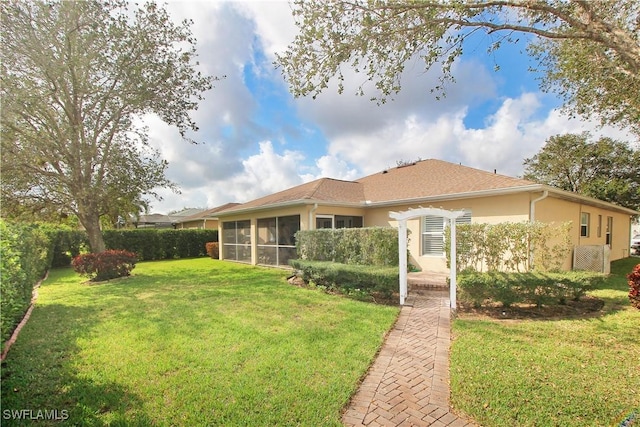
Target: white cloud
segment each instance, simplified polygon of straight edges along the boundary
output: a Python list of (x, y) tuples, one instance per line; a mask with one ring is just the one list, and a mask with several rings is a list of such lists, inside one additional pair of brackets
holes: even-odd
[[(212, 207), (233, 201), (242, 202), (324, 176), (350, 180), (396, 165), (396, 161), (436, 158), (515, 176), (522, 173), (522, 160), (536, 153), (551, 135), (590, 130), (595, 135), (605, 135), (624, 140), (636, 140), (627, 133), (609, 128), (598, 130), (596, 124), (568, 117), (545, 106), (545, 96), (520, 82), (503, 82), (503, 76), (490, 71), (486, 64), (474, 59), (464, 59), (453, 64), (456, 83), (448, 86), (446, 98), (437, 102), (428, 90), (438, 83), (436, 73), (423, 71), (420, 60), (416, 60), (406, 68), (402, 80), (402, 91), (391, 101), (381, 107), (370, 101), (369, 96), (359, 97), (352, 94), (363, 77), (345, 68), (347, 89), (342, 96), (332, 87), (315, 99), (294, 99), (286, 93), (286, 84), (272, 64), (276, 52), (283, 52), (296, 33), (288, 2), (227, 2), (189, 1), (169, 3), (170, 12), (175, 19), (189, 18), (194, 20), (193, 32), (197, 40), (202, 69), (211, 75), (228, 77), (216, 83), (194, 116), (201, 130), (193, 137), (204, 144), (191, 145), (181, 140), (177, 132), (154, 117), (144, 118), (150, 128), (151, 144), (160, 150), (169, 163), (168, 177), (181, 187), (182, 195), (176, 195), (164, 190), (165, 202), (154, 204), (153, 211), (166, 212), (187, 207)], [(266, 89), (252, 89), (275, 91), (292, 109), (283, 113), (293, 115), (290, 121), (283, 120), (259, 101), (259, 94), (251, 92), (246, 71), (247, 67), (271, 85)], [(485, 114), (483, 125), (472, 128), (464, 123), (468, 114)], [(509, 98), (501, 93), (507, 83), (520, 89)], [(287, 137), (293, 135), (299, 140), (294, 148)], [(305, 145), (305, 136), (314, 142), (313, 146)], [(493, 111), (484, 110), (491, 103)]]

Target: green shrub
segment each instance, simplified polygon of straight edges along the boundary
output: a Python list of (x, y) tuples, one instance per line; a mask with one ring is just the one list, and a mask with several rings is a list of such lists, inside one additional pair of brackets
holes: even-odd
[(44, 229), (51, 241), (51, 267), (69, 267), (73, 258), (88, 250), (88, 238), (86, 232), (81, 230), (74, 230), (67, 226), (45, 226)]
[(213, 259), (219, 259), (219, 242), (207, 242), (205, 245), (206, 251), (209, 256)]
[(317, 285), (338, 290), (346, 294), (357, 293), (380, 294), (385, 298), (389, 298), (398, 290), (399, 276), (398, 267), (344, 264), (327, 261), (310, 261), (297, 259), (288, 261), (290, 265), (298, 270), (300, 276), (306, 282), (312, 282)]
[[(532, 223), (524, 222), (522, 223), (509, 223), (489, 224), (483, 223), (461, 224), (456, 226), (456, 261), (458, 270), (525, 272), (534, 270), (543, 271), (549, 271), (560, 270), (571, 250), (570, 229), (572, 223), (554, 224), (536, 222)], [(445, 250), (447, 258), (447, 265), (450, 265), (450, 231), (448, 227), (445, 234)]]
[(458, 287), (460, 291), (460, 300), (469, 302), (477, 307), (487, 302), (497, 302), (506, 307), (516, 303), (523, 303), (534, 304), (538, 306), (554, 304), (564, 304), (568, 299), (577, 300), (589, 290), (594, 289), (604, 278), (602, 274), (581, 271), (554, 273), (539, 272), (519, 273), (495, 272), (496, 271), (480, 273), (473, 271), (462, 272), (458, 277)]
[(332, 261), (345, 264), (376, 265), (383, 266), (397, 266), (399, 262), (398, 257), (398, 236), (396, 228), (388, 227), (368, 227), (364, 228), (323, 229), (309, 230), (301, 230), (296, 233), (296, 245), (298, 257), (303, 260)]
[(0, 335), (3, 343), (10, 337), (15, 327), (19, 323), (30, 304), (34, 285), (43, 277), (48, 268), (50, 261), (50, 239), (40, 226), (34, 225), (24, 225), (7, 223), (0, 219)]
[(80, 274), (89, 277), (91, 281), (102, 281), (129, 276), (137, 260), (135, 254), (131, 252), (122, 250), (107, 250), (100, 253), (91, 253), (79, 255), (73, 259), (72, 264), (75, 271)]
[(134, 229), (132, 230), (107, 230), (103, 233), (107, 248), (125, 250), (136, 253), (139, 261), (198, 257), (207, 255), (205, 243), (218, 241), (218, 231), (210, 229)]

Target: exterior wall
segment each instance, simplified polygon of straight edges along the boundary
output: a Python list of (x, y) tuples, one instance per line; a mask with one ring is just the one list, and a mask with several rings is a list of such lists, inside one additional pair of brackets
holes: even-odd
[[(510, 195), (456, 200), (441, 203), (436, 207), (448, 210), (472, 210), (472, 222), (480, 223), (520, 222), (529, 220), (529, 194), (516, 194)], [(424, 271), (429, 271), (445, 273), (449, 271), (446, 265), (446, 256), (421, 255), (421, 239), (422, 227), (420, 218), (406, 221), (409, 232), (409, 245), (408, 249), (410, 254), (409, 262)], [(367, 211), (366, 218), (367, 226), (387, 226), (398, 227), (397, 221), (389, 219), (389, 211), (399, 212), (421, 207), (417, 205), (400, 205), (387, 208), (378, 208)]]
[(218, 219), (197, 219), (199, 220), (188, 221), (178, 224), (177, 228), (182, 229), (218, 229)]
[[(630, 215), (614, 212), (610, 210), (575, 202), (550, 197), (539, 202), (536, 206), (535, 219), (544, 222), (565, 222), (569, 221), (572, 223), (571, 234), (572, 246), (589, 245), (606, 245), (607, 216), (613, 218), (610, 258), (611, 262), (629, 256)], [(590, 213), (589, 234), (586, 238), (580, 235), (581, 212)], [(565, 269), (570, 269), (572, 265), (572, 258), (565, 263)]]
[[(604, 245), (606, 241), (606, 225), (607, 217), (613, 217), (613, 226), (610, 257), (612, 261), (629, 256), (630, 218), (628, 214), (617, 213), (609, 210), (571, 201), (548, 197), (535, 203), (535, 221), (561, 223), (572, 222), (571, 237), (572, 245)], [(397, 227), (397, 222), (388, 216), (391, 211), (399, 212), (422, 207), (418, 204), (410, 204), (380, 207), (366, 207), (360, 208), (305, 204), (285, 208), (269, 209), (234, 215), (225, 215), (220, 220), (218, 225), (220, 240), (220, 259), (225, 259), (222, 224), (227, 221), (251, 220), (251, 264), (259, 263), (257, 251), (257, 223), (258, 219), (295, 215), (300, 215), (300, 230), (314, 229), (317, 215), (363, 216), (363, 226), (388, 226)], [(530, 220), (531, 201), (540, 197), (542, 193), (522, 193), (509, 195), (462, 199), (442, 202), (436, 207), (449, 210), (471, 210), (473, 223), (525, 222)], [(448, 272), (445, 256), (421, 255), (422, 226), (420, 218), (408, 220), (410, 263), (425, 271)], [(590, 232), (588, 237), (580, 237), (580, 212), (588, 212), (590, 216)], [(568, 270), (572, 268), (572, 255), (565, 260), (564, 268)], [(602, 224), (598, 235), (598, 216), (602, 215)]]
[(223, 241), (223, 222), (234, 221), (250, 220), (251, 226), (251, 264), (256, 265), (259, 263), (257, 241), (258, 235), (257, 228), (258, 220), (260, 219), (285, 216), (300, 215), (300, 229), (307, 229), (309, 222), (309, 213), (312, 207), (305, 205), (300, 205), (293, 207), (269, 210), (264, 210), (235, 215), (225, 216), (219, 220), (218, 228), (220, 245), (220, 259), (226, 259)]

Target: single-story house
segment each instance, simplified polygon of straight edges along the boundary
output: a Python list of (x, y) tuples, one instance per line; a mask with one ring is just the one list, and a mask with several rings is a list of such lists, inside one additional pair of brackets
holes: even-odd
[(175, 213), (167, 214), (154, 213), (152, 214), (140, 215), (138, 219), (133, 221), (136, 228), (177, 228), (178, 223), (185, 218), (196, 215), (205, 209), (193, 208), (186, 208)]
[(239, 205), (239, 203), (228, 203), (223, 205), (202, 211), (192, 215), (178, 219), (175, 223), (175, 227), (178, 229), (218, 229), (218, 220), (217, 213), (229, 208)]
[[(289, 259), (296, 257), (294, 234), (299, 230), (330, 228), (382, 226), (397, 226), (397, 221), (390, 219), (390, 211), (401, 212), (411, 208), (432, 207), (453, 210), (465, 209), (468, 213), (458, 221), (485, 223), (536, 221), (561, 223), (572, 221), (571, 239), (574, 246), (589, 245), (609, 245), (611, 261), (629, 256), (629, 236), (632, 217), (640, 212), (613, 204), (519, 178), (515, 178), (434, 159), (429, 159), (406, 164), (352, 181), (323, 178), (241, 204), (218, 213), (221, 259), (264, 265), (286, 265)], [(407, 227), (410, 231), (409, 248), (411, 258), (409, 262), (425, 271), (447, 272), (444, 244), (445, 220), (441, 217), (423, 217), (407, 221)], [(572, 268), (572, 257), (566, 257), (564, 268)]]

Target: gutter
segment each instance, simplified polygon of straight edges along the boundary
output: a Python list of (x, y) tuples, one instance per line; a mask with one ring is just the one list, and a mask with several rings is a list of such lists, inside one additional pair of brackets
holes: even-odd
[(535, 221), (535, 204), (538, 202), (547, 198), (549, 194), (549, 190), (544, 190), (542, 196), (539, 197), (533, 200), (531, 200), (530, 205), (530, 220), (529, 218), (530, 223), (536, 222)]
[(316, 229), (314, 228), (316, 227), (312, 227), (313, 219), (313, 214), (318, 208), (318, 203), (315, 203), (311, 210), (309, 211), (308, 224), (308, 230)]
[(367, 206), (374, 207), (395, 206), (409, 204), (444, 201), (480, 197), (484, 197), (518, 193), (532, 191), (540, 191), (544, 188), (539, 184), (534, 184), (534, 185), (505, 188), (457, 193), (439, 195), (435, 196), (421, 197), (409, 199), (398, 199), (389, 201), (377, 202), (371, 202), (367, 204)]

